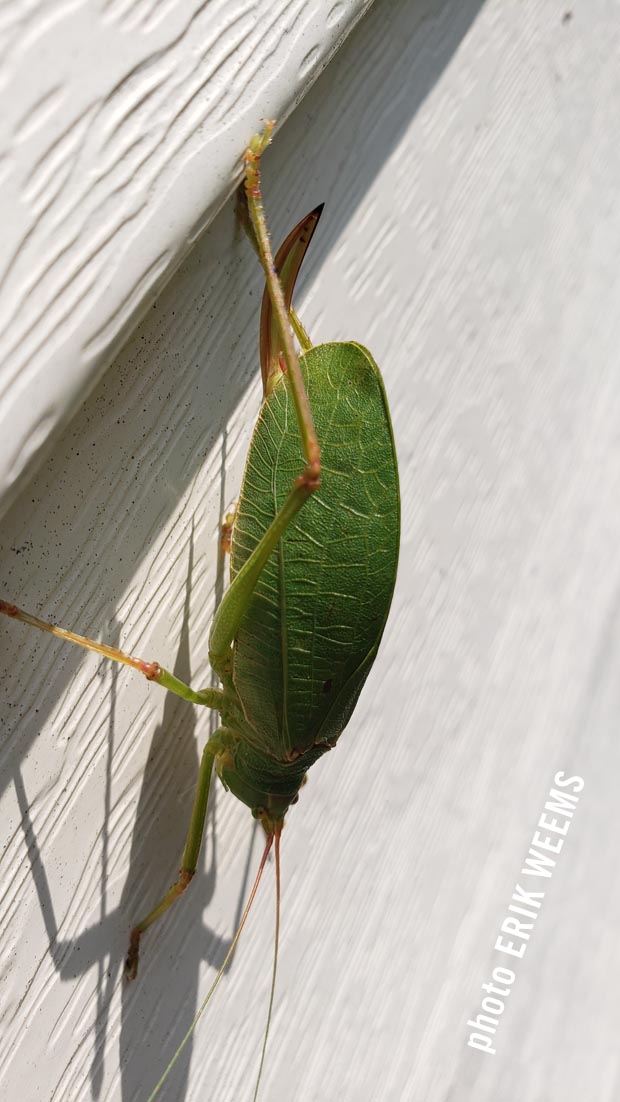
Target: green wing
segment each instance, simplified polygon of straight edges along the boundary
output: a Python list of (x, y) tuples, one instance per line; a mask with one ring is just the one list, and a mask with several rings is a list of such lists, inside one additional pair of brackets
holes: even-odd
[[(322, 452), (321, 486), (298, 515), (264, 569), (234, 644), (233, 678), (259, 749), (280, 760), (335, 741), (348, 721), (375, 656), (390, 607), (397, 567), (400, 518), (398, 476), (391, 422), (381, 375), (367, 350), (352, 343), (321, 345), (303, 355), (301, 366)], [(295, 413), (285, 382), (281, 379), (263, 404), (251, 442), (234, 527), (231, 561), (231, 577), (242, 567), (289, 492), (304, 464)]]

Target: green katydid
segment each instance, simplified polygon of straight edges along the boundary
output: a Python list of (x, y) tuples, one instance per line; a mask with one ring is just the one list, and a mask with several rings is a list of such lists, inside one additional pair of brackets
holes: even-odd
[[(219, 712), (221, 724), (204, 747), (187, 839), (178, 878), (166, 894), (131, 931), (125, 976), (136, 977), (142, 935), (181, 895), (194, 875), (200, 850), (213, 768), (223, 783), (262, 823), (267, 838), (256, 879), (231, 947), (193, 1024), (202, 1013), (230, 958), (246, 920), (271, 847), (275, 844), (277, 912), (272, 988), (261, 1063), (262, 1068), (273, 1000), (279, 928), (280, 837), (287, 810), (296, 801), (310, 765), (336, 744), (351, 715), (377, 652), (389, 611), (395, 581), (399, 541), (399, 493), (396, 457), (387, 400), (379, 371), (367, 350), (355, 343), (334, 343), (313, 347), (290, 305), (295, 281), (322, 208), (313, 211), (294, 228), (273, 261), (260, 191), (260, 158), (270, 140), (273, 122), (253, 138), (245, 154), (245, 180), (240, 193), (239, 213), (267, 277), (260, 324), (260, 356), (264, 398), (252, 438), (235, 515), (230, 519), (231, 583), (215, 615), (209, 638), (209, 659), (222, 687), (194, 690), (155, 662), (148, 662), (57, 627), (0, 600), (0, 612), (134, 668), (172, 693)], [(294, 334), (303, 352), (298, 357)]]

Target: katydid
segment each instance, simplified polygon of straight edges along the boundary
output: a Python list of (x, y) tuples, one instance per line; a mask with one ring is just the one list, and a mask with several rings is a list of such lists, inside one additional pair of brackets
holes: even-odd
[(273, 261), (260, 191), (260, 159), (271, 138), (273, 122), (253, 138), (245, 154), (245, 180), (240, 191), (239, 213), (267, 277), (260, 324), (260, 358), (264, 397), (250, 445), (236, 511), (226, 518), (225, 544), (230, 548), (230, 585), (216, 613), (209, 636), (209, 658), (221, 687), (195, 690), (155, 662), (148, 662), (48, 623), (0, 600), (0, 612), (136, 669), (171, 693), (219, 712), (221, 723), (204, 747), (186, 842), (177, 879), (161, 900), (132, 928), (125, 970), (129, 981), (137, 974), (142, 935), (182, 894), (196, 871), (214, 766), (225, 788), (248, 806), (265, 830), (265, 847), (252, 892), (227, 956), (195, 1021), (201, 1014), (229, 960), (244, 925), (271, 847), (275, 846), (277, 914), (271, 995), (260, 1068), (263, 1062), (273, 1000), (279, 928), (280, 836), (289, 807), (296, 802), (310, 766), (336, 743), (348, 723), (379, 646), (393, 595), (399, 547), (399, 492), (396, 456), (387, 401), (380, 373), (370, 354), (358, 343), (332, 343), (313, 347), (291, 304), (296, 277), (323, 208), (314, 210), (292, 230)]

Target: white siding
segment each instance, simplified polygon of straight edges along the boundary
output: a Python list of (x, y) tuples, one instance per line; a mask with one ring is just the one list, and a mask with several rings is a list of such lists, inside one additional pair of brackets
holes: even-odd
[[(263, 1102), (402, 1102), (612, 1101), (618, 1097), (620, 882), (618, 876), (620, 741), (620, 509), (620, 271), (619, 19), (617, 3), (566, 4), (531, 0), (377, 0), (276, 139), (265, 161), (265, 196), (276, 239), (321, 199), (328, 203), (300, 284), (299, 310), (314, 339), (355, 338), (370, 347), (384, 371), (401, 465), (403, 508), (402, 556), (395, 604), (378, 661), (341, 745), (314, 768), (283, 836), (283, 935), (276, 1007), (262, 1093)], [(131, 675), (8, 621), (0, 623), (2, 824), (0, 1083), (4, 1097), (22, 1102), (127, 1102), (146, 1098), (206, 989), (234, 927), (247, 864), (253, 872), (260, 852), (248, 812), (218, 788), (209, 819), (205, 863), (183, 904), (144, 943), (141, 976), (129, 991), (120, 982), (128, 927), (175, 876), (199, 752), (210, 720)], [(261, 277), (227, 202), (57, 443), (49, 460), (8, 513), (2, 528), (4, 595), (56, 621), (124, 645), (206, 683), (206, 635), (217, 589), (219, 517), (234, 498), (259, 398), (256, 346)], [(272, 868), (231, 967), (163, 1097), (174, 1102), (251, 1099), (268, 996), (273, 917)], [(585, 786), (498, 1028), (495, 1057), (466, 1048), (468, 1030), (497, 957), (493, 947), (554, 775), (560, 770), (584, 777)]]
[(240, 150), (263, 116), (283, 120), (314, 80), (371, 0), (167, 0), (23, 0), (5, 5), (0, 21), (0, 86), (3, 95), (0, 128), (0, 205), (2, 212), (2, 258), (0, 264), (0, 509), (5, 509), (52, 439), (75, 411), (203, 229), (208, 225), (240, 177)]

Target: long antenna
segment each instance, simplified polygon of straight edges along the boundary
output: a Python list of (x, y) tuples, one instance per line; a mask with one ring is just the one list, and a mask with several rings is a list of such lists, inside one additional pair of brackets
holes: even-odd
[[(232, 956), (252, 906), (275, 835), (269, 834), (267, 839), (257, 874), (246, 905), (238, 927), (222, 964), (216, 975), (206, 996), (172, 1058), (146, 1102), (153, 1102), (159, 1091), (171, 1072), (212, 997)], [(278, 860), (279, 840), (279, 831), (276, 835), (276, 860)]]
[(267, 1019), (258, 1074), (253, 1098), (253, 1102), (257, 1102), (258, 1094), (262, 1075), (273, 1009), (276, 983), (278, 956), (280, 921), (280, 847), (281, 825), (275, 831), (275, 859), (276, 881), (276, 912), (272, 977)]

